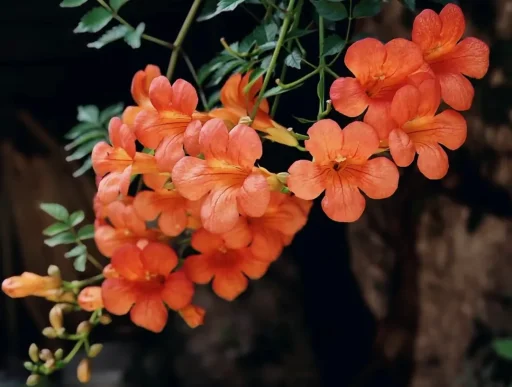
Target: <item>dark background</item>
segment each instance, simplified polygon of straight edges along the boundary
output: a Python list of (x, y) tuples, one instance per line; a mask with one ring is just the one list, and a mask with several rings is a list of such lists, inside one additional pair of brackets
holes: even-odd
[[(316, 202), (306, 227), (264, 279), (252, 284), (248, 292), (231, 304), (215, 299), (206, 288), (197, 295), (208, 311), (206, 325), (192, 332), (174, 320), (160, 337), (139, 331), (122, 318), (98, 333), (97, 339), (111, 343), (104, 356), (94, 362), (96, 386), (114, 386), (108, 375), (117, 372), (131, 386), (406, 386), (507, 386), (512, 376), (508, 362), (496, 357), (489, 346), (492, 338), (512, 333), (510, 265), (511, 169), (512, 135), (510, 128), (512, 1), (465, 0), (460, 2), (468, 20), (467, 34), (483, 39), (491, 46), (491, 67), (485, 80), (477, 81), (474, 107), (467, 113), (469, 137), (466, 146), (450, 155), (451, 173), (441, 182), (426, 181), (413, 166), (403, 171), (398, 193), (389, 200), (370, 203), (362, 221), (349, 226), (328, 221)], [(137, 51), (118, 41), (99, 50), (86, 48), (93, 35), (71, 33), (85, 9), (61, 9), (56, 1), (5, 1), (0, 16), (0, 105), (2, 173), (1, 186), (1, 235), (2, 278), (26, 270), (44, 273), (48, 264), (57, 263), (69, 279), (76, 275), (59, 251), (42, 246), (41, 230), (50, 223), (37, 209), (38, 201), (59, 201), (73, 210), (84, 209), (92, 222), (90, 203), (95, 188), (92, 174), (75, 181), (70, 175), (74, 168), (63, 161), (63, 136), (76, 122), (76, 105), (95, 104), (102, 108), (117, 102), (132, 103), (129, 88), (133, 74), (150, 62), (166, 69), (170, 54), (167, 49), (145, 41)], [(46, 325), (48, 305), (38, 300), (15, 302), (1, 298), (2, 367), (7, 381), (25, 377), (21, 364), (31, 341), (43, 342), (38, 332)], [(254, 28), (253, 20), (242, 8), (193, 26), (183, 46), (197, 69), (221, 49), (219, 39), (224, 36), (229, 43), (239, 40)], [(122, 8), (121, 15), (132, 23), (145, 22), (147, 33), (172, 42), (188, 11), (189, 0), (133, 1)], [(409, 37), (414, 15), (392, 0), (376, 19), (355, 21), (351, 34), (366, 33), (386, 40), (400, 36)], [(299, 90), (283, 96), (276, 121), (304, 133), (308, 126), (296, 122), (291, 116), (315, 117), (317, 109), (315, 79)], [(285, 171), (299, 152), (268, 144), (262, 164), (274, 171)], [(312, 35), (303, 41), (312, 61), (315, 57), (316, 37)], [(73, 369), (67, 374), (55, 377), (53, 382), (72, 387)], [(180, 60), (175, 76), (192, 80), (184, 63)], [(418, 8), (442, 9), (438, 3), (418, 0)], [(287, 81), (298, 78), (302, 72), (290, 70)], [(343, 21), (336, 28), (342, 36), (347, 26)], [(335, 71), (346, 74), (341, 59)], [(309, 3), (303, 17), (313, 12)], [(344, 124), (343, 117), (334, 113), (335, 119)]]

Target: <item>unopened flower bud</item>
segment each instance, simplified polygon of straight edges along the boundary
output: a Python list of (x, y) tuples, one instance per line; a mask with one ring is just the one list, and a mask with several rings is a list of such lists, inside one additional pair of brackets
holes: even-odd
[(81, 308), (86, 311), (91, 312), (103, 308), (103, 302), (102, 298), (101, 287), (97, 286), (90, 286), (83, 289), (80, 293), (78, 297), (78, 303)]
[(52, 327), (56, 330), (60, 330), (63, 326), (63, 314), (61, 309), (56, 305), (55, 304), (50, 311), (49, 316), (49, 320)]
[(51, 351), (48, 349), (44, 349), (40, 351), (39, 356), (39, 357), (42, 361), (46, 361), (50, 359), (53, 359), (53, 355)]
[(191, 304), (183, 308), (178, 311), (180, 315), (190, 328), (195, 328), (203, 324), (204, 322), (205, 310), (200, 307)]
[(103, 315), (99, 317), (99, 320), (100, 324), (105, 325), (111, 324), (112, 320), (111, 316), (107, 314), (103, 314)]
[(57, 361), (62, 359), (63, 357), (63, 350), (64, 349), (61, 348), (57, 349), (54, 353), (54, 357)]
[(13, 298), (19, 298), (32, 295), (41, 296), (41, 293), (52, 289), (56, 289), (60, 288), (61, 282), (60, 278), (57, 278), (48, 276), (44, 277), (30, 272), (23, 272), (20, 276), (16, 276), (5, 279), (2, 283), (2, 291), (10, 297)]
[(59, 267), (55, 265), (50, 265), (48, 268), (47, 272), (49, 276), (58, 278), (59, 280), (61, 277), (61, 273)]
[(63, 313), (68, 313), (72, 311), (73, 311), (73, 305), (68, 303), (60, 303), (55, 305), (57, 306), (61, 309)]
[(80, 382), (85, 384), (89, 382), (91, 378), (91, 368), (89, 359), (82, 359), (78, 366), (77, 371), (77, 377)]
[(40, 376), (35, 374), (31, 374), (27, 379), (26, 384), (28, 386), (36, 386), (40, 381)]
[(42, 334), (46, 337), (52, 339), (56, 338), (58, 336), (56, 331), (54, 328), (50, 327), (47, 327), (43, 329)]
[(39, 360), (39, 350), (38, 346), (34, 343), (32, 343), (29, 348), (29, 349), (28, 353), (30, 358), (32, 361), (32, 362), (37, 363)]
[(52, 359), (47, 360), (44, 364), (44, 366), (46, 369), (51, 370), (53, 367), (54, 369), (55, 363), (55, 359), (52, 358)]
[(103, 348), (103, 344), (97, 343), (98, 344), (93, 344), (90, 348), (88, 354), (89, 357), (92, 358), (96, 357), (101, 352)]
[(89, 321), (83, 321), (77, 326), (76, 333), (79, 334), (88, 334), (91, 330), (92, 327)]
[(34, 367), (34, 364), (32, 362), (28, 361), (26, 361), (25, 363), (24, 361), (24, 365), (23, 363), (25, 369), (29, 371), (33, 371)]

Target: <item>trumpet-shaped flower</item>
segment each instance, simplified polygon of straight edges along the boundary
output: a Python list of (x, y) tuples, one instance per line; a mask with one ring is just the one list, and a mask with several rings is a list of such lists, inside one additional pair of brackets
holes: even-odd
[(455, 110), (466, 110), (470, 108), (474, 94), (473, 86), (465, 76), (480, 79), (486, 74), (489, 64), (489, 47), (481, 40), (471, 37), (465, 38), (459, 42), (465, 30), (465, 20), (462, 10), (456, 4), (447, 4), (442, 10), (439, 15), (428, 9), (421, 12), (414, 20), (412, 35), (412, 39), (421, 49), (425, 60), (436, 75), (440, 83), (443, 100)]
[(450, 109), (435, 115), (441, 101), (441, 93), (438, 80), (427, 77), (423, 77), (414, 84), (407, 85), (398, 90), (393, 99), (391, 107), (391, 116), (396, 124), (389, 136), (389, 146), (391, 154), (396, 164), (404, 167), (410, 165), (414, 159), (416, 153), (418, 153), (418, 168), (428, 179), (440, 179), (446, 175), (448, 168), (448, 157), (439, 144), (443, 145), (452, 150), (459, 148), (464, 143), (467, 134), (466, 121), (460, 113)]
[(20, 298), (30, 296), (46, 297), (55, 291), (60, 290), (62, 280), (58, 277), (50, 276), (42, 276), (29, 272), (25, 272), (18, 276), (9, 277), (2, 282), (2, 291), (10, 297), (13, 298)]
[(270, 190), (266, 179), (253, 164), (262, 156), (262, 144), (256, 132), (251, 128), (245, 125), (238, 125), (229, 132), (222, 120), (218, 119), (212, 119), (205, 124), (200, 132), (199, 141), (201, 152), (204, 156), (204, 160), (194, 157), (187, 156), (178, 161), (172, 172), (173, 182), (179, 193), (189, 200), (195, 201), (205, 197), (204, 201), (201, 206), (201, 218), (203, 226), (210, 232), (221, 233), (226, 232), (233, 228), (237, 222), (240, 214), (254, 217), (263, 216), (270, 199)]
[(101, 290), (101, 286), (89, 286), (82, 289), (79, 294), (77, 300), (79, 305), (83, 310), (91, 312), (99, 309), (103, 308), (103, 304)]
[(186, 307), (191, 303), (194, 292), (193, 284), (182, 271), (171, 273), (179, 261), (173, 249), (164, 244), (151, 242), (141, 248), (133, 244), (128, 244), (116, 250), (111, 261), (112, 268), (117, 274), (117, 279), (110, 276), (102, 283), (102, 296), (105, 309), (114, 315), (123, 315), (129, 312), (133, 323), (154, 332), (161, 332), (166, 324), (168, 316), (166, 305), (171, 309), (177, 311)]
[[(256, 103), (258, 93), (262, 86), (263, 81), (263, 77), (259, 77), (253, 84), (247, 92), (244, 91), (249, 82), (250, 72), (243, 76), (240, 74), (234, 74), (228, 79), (222, 88), (220, 98), (223, 107), (215, 109), (209, 113), (210, 117), (220, 118), (226, 121), (231, 127), (237, 124), (242, 117), (250, 116)], [(266, 138), (276, 142), (295, 147), (298, 143), (297, 139), (285, 128), (272, 120), (269, 114), (269, 107), (267, 99), (263, 99), (260, 104), (256, 115), (252, 124), (253, 128), (264, 133)]]
[(336, 221), (351, 222), (357, 220), (363, 213), (365, 206), (365, 200), (359, 189), (372, 199), (381, 199), (391, 196), (397, 188), (399, 175), (396, 166), (389, 160), (383, 157), (367, 160), (379, 148), (379, 140), (377, 134), (371, 126), (361, 122), (353, 122), (341, 130), (337, 123), (328, 119), (317, 121), (308, 131), (309, 139), (304, 144), (313, 157), (313, 161), (303, 160), (296, 161), (289, 169), (290, 175), (287, 182), (289, 188), (297, 197), (307, 200), (311, 200), (317, 197), (325, 190), (325, 196), (322, 201), (322, 208), (329, 217)]

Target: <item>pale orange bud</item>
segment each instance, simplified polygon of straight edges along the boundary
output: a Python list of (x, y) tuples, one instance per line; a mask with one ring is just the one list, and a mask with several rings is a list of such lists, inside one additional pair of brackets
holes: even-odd
[(63, 327), (63, 313), (61, 308), (56, 305), (55, 304), (50, 311), (49, 316), (49, 320), (52, 327), (56, 331), (60, 331)]
[(20, 276), (16, 276), (5, 279), (2, 284), (2, 291), (10, 297), (13, 298), (19, 298), (37, 294), (39, 292), (47, 290), (60, 288), (61, 284), (61, 279), (59, 278), (48, 276), (42, 276), (29, 272), (24, 272)]
[(111, 264), (109, 264), (105, 266), (103, 270), (103, 274), (106, 279), (114, 278), (118, 278), (119, 276), (119, 275), (115, 270)]
[(204, 309), (198, 306), (191, 304), (177, 311), (190, 328), (195, 328), (201, 325), (203, 325), (204, 321), (205, 311)]
[(91, 378), (91, 368), (89, 359), (84, 358), (86, 359), (82, 359), (77, 368), (77, 377), (80, 382), (85, 384), (89, 382)]
[(79, 294), (78, 299), (78, 303), (81, 308), (86, 311), (91, 312), (103, 308), (103, 303), (101, 291), (101, 287), (97, 286), (90, 286), (83, 289)]

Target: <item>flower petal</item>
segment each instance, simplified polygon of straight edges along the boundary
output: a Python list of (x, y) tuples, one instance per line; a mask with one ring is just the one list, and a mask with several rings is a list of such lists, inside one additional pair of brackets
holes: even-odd
[(145, 70), (140, 70), (134, 75), (131, 86), (131, 93), (134, 100), (140, 106), (147, 107), (151, 107), (151, 103), (149, 100), (149, 90), (152, 80), (161, 75), (160, 69), (154, 65), (147, 65)]
[(172, 170), (175, 165), (181, 158), (186, 157), (183, 149), (182, 138), (170, 137), (163, 138), (163, 140), (160, 144), (156, 150), (155, 155), (156, 162), (158, 167), (159, 171), (164, 172), (172, 172)]
[(201, 208), (201, 218), (204, 228), (209, 231), (215, 233), (222, 233), (230, 231), (235, 226), (239, 216), (239, 212), (237, 206), (237, 196), (240, 189), (233, 187), (215, 187), (206, 198)]
[(430, 9), (426, 9), (419, 13), (414, 20), (412, 34), (412, 40), (419, 46), (423, 53), (426, 53), (435, 48), (438, 43), (438, 39), (441, 33), (442, 25), (441, 19), (437, 13)]
[(162, 210), (160, 204), (158, 200), (158, 195), (153, 191), (142, 191), (137, 194), (134, 200), (133, 206), (138, 215), (143, 219), (148, 221), (153, 220), (159, 215)]
[(424, 64), (422, 52), (416, 44), (408, 40), (400, 38), (396, 38), (385, 44), (386, 58), (380, 71), (382, 72), (385, 78), (383, 81), (383, 87), (396, 85), (404, 80), (408, 76), (420, 68)]
[(157, 190), (162, 189), (167, 182), (171, 176), (167, 173), (160, 173), (158, 174), (144, 174), (143, 179), (145, 185), (150, 188), (154, 190)]
[(239, 270), (235, 269), (226, 269), (216, 273), (213, 282), (212, 287), (215, 293), (220, 297), (228, 301), (233, 301), (237, 297), (243, 292), (245, 291), (248, 285), (248, 280)]
[(183, 232), (187, 225), (188, 221), (185, 204), (185, 202), (183, 206), (176, 206), (173, 208), (167, 208), (160, 216), (158, 220), (158, 224), (161, 230), (165, 235), (172, 236), (177, 236)]
[(418, 158), (417, 164), (420, 171), (424, 176), (430, 179), (435, 180), (443, 178), (447, 173), (449, 165), (447, 154), (439, 145), (434, 143), (435, 144), (422, 144), (417, 146)]
[(165, 110), (170, 108), (172, 103), (173, 97), (173, 89), (168, 79), (164, 76), (159, 76), (152, 80), (149, 90), (149, 97), (153, 106), (158, 110)]
[(339, 179), (335, 184), (330, 183), (326, 190), (325, 196), (322, 200), (321, 204), (324, 211), (328, 217), (335, 221), (342, 222), (353, 222), (359, 219), (363, 212), (366, 204), (364, 198), (357, 187)]
[(461, 111), (468, 110), (471, 106), (474, 95), (474, 89), (469, 80), (462, 75), (457, 73), (438, 73), (437, 76), (441, 86), (442, 97), (445, 102), (454, 109)]
[(226, 233), (222, 233), (222, 239), (224, 240), (226, 248), (231, 249), (239, 249), (248, 246), (251, 242), (252, 238), (252, 234), (247, 221), (245, 217), (240, 216), (235, 226), (231, 230)]
[(311, 200), (316, 198), (324, 191), (325, 187), (326, 172), (329, 170), (324, 167), (319, 166), (312, 162), (307, 160), (298, 160), (293, 163), (288, 170), (290, 174), (287, 180), (288, 188), (297, 196), (302, 199)]
[(121, 148), (125, 150), (128, 155), (132, 158), (134, 158), (136, 151), (135, 141), (136, 139), (134, 134), (127, 125), (123, 124), (119, 117), (113, 117), (110, 121), (108, 131), (109, 129), (109, 136), (113, 147), (117, 148)]
[(350, 162), (363, 163), (379, 148), (379, 139), (376, 131), (369, 125), (365, 123), (357, 121), (355, 121), (347, 125), (343, 130), (344, 141), (341, 153), (342, 155), (350, 160)]
[(357, 181), (357, 186), (369, 197), (373, 199), (381, 199), (389, 197), (395, 192), (398, 186), (399, 174), (396, 165), (391, 161), (384, 157), (377, 157), (361, 165), (349, 165), (345, 170), (346, 173), (350, 173), (353, 178)]
[(224, 245), (224, 241), (221, 235), (211, 233), (203, 228), (200, 228), (192, 234), (191, 246), (196, 250), (200, 252), (205, 253), (216, 251)]
[(104, 177), (100, 182), (98, 186), (98, 192), (97, 194), (101, 201), (105, 203), (113, 202), (118, 198), (120, 194), (126, 196), (128, 193), (132, 168), (129, 166), (122, 173), (117, 172), (113, 172)]
[(203, 308), (193, 305), (189, 305), (183, 308), (178, 311), (180, 315), (190, 328), (195, 328), (201, 325), (203, 325), (204, 321), (205, 311)]
[(282, 235), (279, 231), (272, 228), (264, 227), (264, 225), (252, 225), (253, 237), (250, 247), (250, 249), (253, 255), (258, 258), (270, 262), (276, 260), (280, 255), (284, 246)]
[(158, 294), (153, 292), (148, 294), (145, 293), (140, 295), (137, 299), (135, 304), (130, 311), (130, 316), (133, 323), (138, 326), (142, 327), (155, 333), (161, 332), (167, 323), (168, 315), (167, 309)]
[[(372, 77), (380, 72), (386, 57), (386, 50), (384, 45), (379, 40), (372, 38), (365, 38), (353, 43), (348, 49), (345, 56), (345, 64), (348, 68), (362, 84), (370, 81)], [(362, 111), (360, 113), (353, 115), (355, 116), (359, 115)]]
[(465, 141), (467, 137), (467, 123), (463, 116), (459, 113), (453, 110), (446, 110), (435, 116), (432, 121), (432, 125), (435, 130), (435, 137), (437, 142), (452, 150), (458, 149)]
[(410, 165), (413, 161), (416, 153), (414, 145), (410, 138), (403, 130), (399, 129), (395, 129), (390, 133), (388, 141), (391, 155), (396, 164), (401, 167), (406, 167)]
[(205, 123), (199, 135), (199, 141), (202, 152), (207, 160), (210, 159), (218, 159), (223, 160), (226, 156), (229, 138), (228, 130), (222, 119), (212, 119)]
[(242, 74), (237, 73), (230, 76), (221, 89), (220, 99), (223, 106), (228, 107), (232, 107), (243, 106), (243, 101), (239, 101), (239, 96), (238, 87), (242, 78)]
[(395, 128), (396, 124), (391, 115), (391, 103), (387, 100), (373, 99), (370, 103), (364, 117), (364, 122), (372, 127), (377, 132), (378, 138), (382, 140), (386, 140), (391, 130)]
[(398, 126), (401, 127), (407, 122), (417, 117), (420, 103), (420, 92), (417, 87), (410, 85), (406, 85), (398, 90), (393, 98), (390, 111), (391, 116)]
[(249, 249), (238, 250), (238, 254), (242, 256), (239, 263), (239, 269), (246, 275), (251, 279), (258, 279), (262, 278), (267, 271), (272, 261), (259, 259), (253, 256)]
[(247, 125), (239, 124), (234, 127), (229, 133), (229, 139), (227, 147), (227, 160), (234, 165), (240, 166), (244, 168), (252, 168), (257, 159), (261, 158), (263, 151), (261, 141), (256, 131)]
[(196, 108), (198, 104), (198, 96), (196, 91), (194, 87), (188, 82), (182, 79), (178, 79), (172, 84), (173, 97), (172, 104), (173, 108), (187, 115), (192, 115)]
[(186, 156), (177, 162), (172, 172), (173, 182), (179, 193), (189, 200), (199, 200), (213, 188), (215, 181), (213, 176), (209, 172), (209, 170), (205, 161), (195, 157)]
[(199, 137), (202, 127), (201, 121), (195, 120), (188, 125), (183, 138), (184, 147), (187, 153), (191, 156), (198, 156), (201, 152), (199, 141)]
[(135, 244), (126, 244), (116, 250), (112, 256), (111, 261), (112, 266), (119, 275), (127, 280), (132, 281), (140, 280), (145, 278), (145, 272), (141, 257), (141, 251)]
[(133, 304), (135, 303), (137, 294), (131, 282), (124, 279), (108, 278), (102, 284), (102, 297), (104, 306), (107, 311), (115, 315), (123, 315), (129, 312)]
[(177, 141), (182, 141), (183, 134), (191, 120), (191, 117), (174, 110), (168, 110), (159, 112), (152, 110), (142, 110), (137, 116), (135, 120), (134, 127), (136, 137), (144, 146), (155, 150), (160, 144), (163, 139), (170, 136), (175, 137)]
[(310, 152), (314, 159), (315, 163), (323, 164), (334, 160), (340, 156), (340, 152), (343, 145), (343, 134), (339, 125), (334, 121), (330, 119), (323, 119), (313, 124), (308, 130), (309, 140), (305, 140), (305, 147)]
[(168, 276), (165, 282), (164, 287), (161, 293), (161, 297), (170, 309), (177, 311), (185, 307), (191, 303), (194, 293), (194, 285), (187, 277), (183, 271), (178, 271)]
[(166, 276), (178, 265), (178, 258), (174, 250), (166, 244), (155, 242), (149, 242), (143, 249), (140, 259), (145, 270), (152, 274)]
[(188, 278), (195, 283), (200, 284), (206, 284), (210, 282), (214, 274), (213, 270), (210, 264), (210, 258), (211, 258), (209, 254), (200, 254), (198, 255), (191, 255), (186, 258), (183, 268)]
[(263, 215), (267, 209), (270, 198), (270, 190), (266, 179), (260, 172), (254, 172), (247, 177), (237, 194), (237, 204), (245, 215), (253, 217), (258, 217)]
[(350, 78), (339, 78), (334, 81), (330, 89), (330, 99), (332, 100), (333, 106), (339, 113), (349, 117), (355, 117), (363, 113), (367, 107), (370, 100), (359, 80), (354, 78)]

